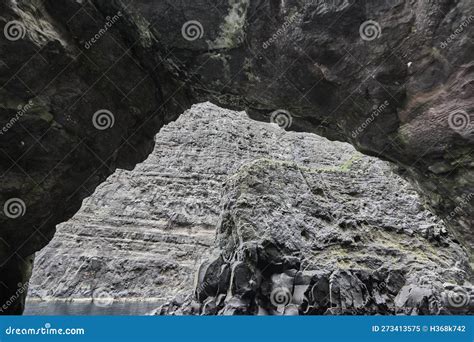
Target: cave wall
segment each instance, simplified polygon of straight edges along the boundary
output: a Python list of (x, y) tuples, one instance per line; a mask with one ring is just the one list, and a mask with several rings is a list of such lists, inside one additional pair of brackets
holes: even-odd
[(154, 2), (143, 0), (132, 6), (143, 15), (169, 50), (168, 59), (189, 77), (189, 86), (196, 99), (213, 101), (225, 107), (245, 108), (254, 119), (266, 121), (276, 120), (290, 130), (314, 132), (331, 139), (349, 142), (362, 152), (394, 162), (399, 168), (399, 172), (417, 185), (431, 207), (445, 219), (465, 244), (472, 247), (474, 180), (472, 152), (474, 138), (473, 103), (473, 7), (469, 1), (361, 1), (339, 0), (317, 1), (215, 1), (213, 6), (206, 1), (183, 1), (179, 5), (171, 1)]
[[(0, 3), (2, 33), (0, 37), (0, 164), (2, 179), (0, 227), (0, 267), (21, 262), (48, 243), (54, 234), (56, 224), (68, 220), (79, 208), (82, 200), (118, 167), (130, 169), (152, 151), (154, 135), (163, 124), (175, 118), (193, 103), (209, 100), (226, 107), (246, 109), (256, 120), (275, 121), (291, 130), (307, 131), (350, 143), (362, 152), (395, 162), (401, 173), (415, 183), (437, 215), (449, 218), (448, 224), (466, 246), (472, 247), (473, 188), (472, 155), (473, 64), (472, 25), (474, 10), (469, 1), (355, 1), (351, 0), (307, 1), (234, 0), (222, 1), (81, 0), (47, 1), (5, 0)], [(5, 290), (2, 301), (17, 291), (15, 272), (1, 272)]]
[[(164, 123), (163, 100), (153, 74), (142, 65), (137, 52), (128, 47), (127, 41), (112, 27), (93, 48), (86, 49), (80, 41), (89, 39), (103, 27), (104, 16), (91, 4), (78, 2), (2, 1), (0, 5), (2, 33), (0, 37), (0, 113), (1, 121), (0, 146), (0, 165), (2, 177), (0, 232), (0, 266), (13, 270), (12, 263), (23, 263), (25, 258), (45, 246), (53, 237), (56, 224), (67, 220), (79, 209), (82, 199), (92, 193), (96, 186), (117, 168), (130, 168), (146, 157), (153, 148), (155, 134)], [(8, 271), (0, 274), (6, 293), (16, 293), (18, 273)], [(10, 305), (7, 311), (18, 312), (18, 306)], [(5, 294), (2, 298), (2, 304), (11, 296)]]

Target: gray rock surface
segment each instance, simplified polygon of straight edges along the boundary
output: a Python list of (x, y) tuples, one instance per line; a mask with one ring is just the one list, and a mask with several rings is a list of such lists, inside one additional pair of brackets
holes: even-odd
[[(59, 226), (52, 242), (37, 255), (30, 291), (31, 298), (94, 299), (100, 304), (105, 300), (157, 299), (169, 301), (160, 313), (248, 314), (296, 312), (316, 314), (343, 308), (353, 313), (395, 312), (395, 301), (399, 308), (411, 307), (424, 314), (423, 298), (443, 303), (444, 282), (467, 286), (470, 274), (466, 252), (447, 232), (445, 226), (421, 205), (420, 199), (408, 183), (393, 173), (387, 163), (361, 154), (345, 143), (333, 142), (311, 134), (286, 132), (276, 125), (252, 121), (243, 113), (230, 111), (206, 103), (194, 106), (176, 121), (164, 127), (157, 138), (155, 150), (146, 161), (131, 171), (118, 170), (87, 199), (73, 219)], [(274, 309), (268, 299), (276, 283), (298, 301), (292, 305)], [(318, 296), (315, 302), (304, 301), (307, 284), (327, 297), (330, 280), (332, 291), (340, 293), (338, 299)], [(425, 283), (433, 296), (423, 296)], [(197, 270), (197, 284), (192, 280)]]
[(474, 313), (474, 290), (469, 281), (471, 273), (466, 252), (446, 231), (445, 226), (421, 207), (416, 196), (411, 196), (404, 188), (404, 182), (389, 173), (384, 164), (378, 165), (370, 157), (353, 161), (346, 170), (322, 170), (313, 166), (262, 158), (244, 166), (234, 175), (227, 180), (223, 192), (215, 255), (201, 264), (197, 274), (194, 293), (195, 301), (189, 300), (180, 305), (173, 302), (156, 311), (161, 314), (254, 315), (342, 314), (459, 314)]
[(222, 185), (226, 178), (244, 164), (258, 158), (267, 158), (296, 161), (304, 165), (313, 165), (326, 168), (334, 168), (362, 155), (347, 144), (329, 141), (314, 135), (299, 133), (287, 133), (275, 124), (268, 124), (252, 121), (243, 113), (231, 111), (207, 103), (195, 106), (176, 121), (164, 127), (156, 137), (156, 149), (145, 162), (140, 164), (132, 171), (119, 170), (108, 178), (93, 195), (85, 200), (80, 211), (69, 221), (59, 226), (55, 237), (48, 246), (37, 254), (30, 293), (32, 297), (55, 298), (90, 298), (97, 289), (113, 293), (119, 298), (166, 298), (176, 290), (189, 288), (195, 270), (203, 253), (212, 249), (218, 219)]

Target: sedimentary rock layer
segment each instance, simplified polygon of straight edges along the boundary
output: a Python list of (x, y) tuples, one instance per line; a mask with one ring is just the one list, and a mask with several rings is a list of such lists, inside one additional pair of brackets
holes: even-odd
[[(47, 247), (38, 253), (30, 293), (33, 298), (92, 298), (95, 291), (110, 293), (117, 299), (136, 298), (168, 299), (177, 291), (191, 288), (195, 271), (207, 252), (212, 249), (216, 226), (220, 213), (219, 206), (223, 182), (243, 164), (259, 158), (269, 158), (273, 160), (294, 161), (319, 168), (337, 169), (351, 162), (352, 158), (366, 158), (346, 144), (328, 141), (315, 135), (299, 133), (287, 133), (275, 124), (260, 123), (250, 120), (246, 114), (222, 109), (208, 103), (195, 106), (176, 121), (164, 127), (156, 137), (155, 150), (146, 161), (140, 164), (132, 171), (119, 170), (97, 189), (93, 195), (85, 200), (81, 209), (70, 221), (59, 226), (55, 237)], [(386, 165), (371, 158), (378, 165)]]
[(388, 314), (459, 314), (474, 313), (474, 289), (469, 282), (472, 276), (466, 252), (436, 219), (420, 206), (417, 197), (409, 196), (402, 186), (406, 184), (397, 177), (387, 175), (385, 165), (377, 165), (369, 158), (353, 161), (347, 170), (323, 170), (290, 162), (261, 159), (244, 166), (226, 181), (221, 204), (221, 214), (217, 229), (216, 249), (214, 257), (202, 263), (198, 271), (193, 300), (171, 303), (162, 307), (159, 313), (219, 315)]
[[(195, 106), (160, 131), (153, 154), (132, 171), (117, 171), (88, 198), (73, 219), (59, 226), (55, 238), (37, 257), (30, 293), (33, 298), (52, 299), (90, 298), (100, 302), (104, 297), (116, 300), (145, 299), (176, 300), (185, 305), (172, 304), (161, 309), (163, 313), (248, 314), (295, 312), (314, 314), (327, 313), (386, 313), (403, 312), (434, 313), (445, 306), (450, 289), (468, 295), (470, 272), (466, 251), (447, 231), (443, 223), (423, 207), (419, 197), (407, 182), (392, 172), (388, 163), (360, 154), (347, 144), (329, 141), (311, 134), (286, 132), (276, 125), (251, 121), (245, 114), (222, 109), (208, 103)], [(302, 304), (308, 285), (315, 291), (313, 282), (319, 282), (325, 297), (318, 296), (318, 302)], [(273, 290), (298, 299), (279, 308), (273, 306), (270, 298)], [(196, 302), (190, 301), (192, 290), (197, 272)], [(328, 296), (338, 287), (341, 294), (330, 303)], [(468, 307), (464, 302), (458, 312), (465, 312)], [(430, 306), (426, 308), (424, 300), (430, 300)], [(293, 294), (296, 287), (301, 293)]]

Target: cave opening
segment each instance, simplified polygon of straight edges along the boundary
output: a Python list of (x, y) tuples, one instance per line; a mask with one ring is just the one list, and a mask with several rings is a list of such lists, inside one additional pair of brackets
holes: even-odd
[[(364, 157), (313, 167), (314, 158), (282, 161), (275, 156), (257, 159), (228, 179), (215, 211), (199, 216), (204, 198), (164, 217), (155, 216), (170, 232), (177, 226), (185, 233), (193, 227), (188, 218), (220, 217), (204, 230), (218, 230), (210, 248), (214, 253), (198, 267), (194, 297), (198, 300), (187, 306), (199, 313), (283, 313), (287, 312), (336, 313), (348, 307), (351, 313), (395, 313), (400, 307), (418, 313), (472, 312), (472, 273), (466, 254), (473, 255), (473, 108), (471, 18), (473, 8), (468, 0), (438, 4), (430, 1), (267, 1), (208, 1), (204, 3), (142, 0), (138, 1), (14, 0), (0, 3), (2, 31), (0, 37), (0, 172), (2, 179), (0, 229), (0, 313), (21, 313), (32, 266), (31, 255), (43, 248), (54, 237), (56, 224), (68, 221), (80, 208), (82, 202), (117, 169), (132, 169), (153, 151), (155, 133), (193, 104), (210, 101), (227, 108), (245, 109), (251, 118), (318, 135), (352, 144), (359, 151), (392, 162), (448, 227), (417, 205), (408, 204), (403, 183), (391, 191), (377, 191), (377, 182), (356, 183), (366, 173)], [(110, 222), (101, 231), (115, 231), (98, 250), (96, 244), (72, 271), (88, 280), (94, 272), (101, 275), (103, 255), (141, 247), (120, 242), (125, 236), (114, 228), (117, 223), (127, 224), (142, 241), (158, 239), (125, 219), (126, 208), (117, 216), (106, 204), (89, 199), (85, 203), (106, 209), (80, 215), (93, 228), (99, 215), (118, 217), (124, 221)], [(106, 304), (116, 297), (133, 297), (135, 293), (114, 293), (134, 281), (120, 285), (113, 272), (103, 274), (115, 288), (103, 290), (94, 282), (76, 293), (67, 286), (47, 290), (45, 296), (62, 293), (90, 298), (95, 295)], [(220, 168), (222, 173), (246, 160), (247, 141), (261, 136), (242, 138), (246, 128), (228, 138), (236, 149), (232, 165)], [(123, 202), (141, 209), (139, 220), (145, 225), (160, 194), (151, 193), (148, 205), (139, 196), (148, 194), (146, 189)], [(196, 151), (188, 171), (176, 169), (187, 175), (204, 160), (217, 161), (191, 144)], [(69, 235), (80, 234), (77, 243), (94, 243), (95, 236), (81, 230), (82, 220)], [(156, 268), (176, 275), (176, 262), (156, 258)], [(67, 257), (63, 264), (57, 264), (44, 276), (56, 279), (68, 269)], [(187, 247), (186, 234), (174, 237), (161, 234), (168, 246), (180, 241)], [(167, 302), (164, 312), (180, 312), (180, 305)], [(174, 255), (186, 266), (186, 249)], [(137, 262), (132, 268), (144, 274), (150, 270)], [(109, 193), (119, 195), (116, 185), (110, 185)], [(131, 264), (123, 263), (109, 268), (125, 269)], [(158, 285), (170, 280), (151, 277)], [(180, 191), (187, 193), (195, 188), (185, 185)], [(304, 302), (286, 303), (288, 296)], [(47, 259), (45, 248), (37, 262)], [(400, 223), (380, 221), (400, 218)], [(128, 179), (124, 187), (135, 188)], [(176, 185), (168, 175), (164, 180)], [(193, 175), (192, 184), (201, 180)]]
[(469, 269), (464, 249), (450, 236), (442, 221), (425, 208), (420, 197), (409, 183), (394, 173), (389, 163), (362, 154), (346, 143), (331, 141), (313, 134), (286, 131), (289, 116), (266, 123), (251, 120), (245, 113), (224, 109), (209, 103), (202, 103), (191, 108), (157, 134), (155, 148), (148, 158), (130, 171), (119, 169), (102, 183), (69, 221), (59, 225), (52, 241), (37, 254), (24, 314), (213, 314), (223, 314), (422, 313), (452, 309), (445, 294), (457, 285), (446, 285), (448, 278), (461, 284)]

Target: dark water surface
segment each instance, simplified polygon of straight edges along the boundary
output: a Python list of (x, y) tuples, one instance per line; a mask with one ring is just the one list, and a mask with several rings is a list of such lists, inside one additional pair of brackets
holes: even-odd
[(106, 306), (98, 306), (91, 302), (79, 302), (49, 301), (28, 301), (27, 299), (24, 315), (144, 315), (159, 307), (163, 303), (142, 301), (134, 302), (114, 302)]

